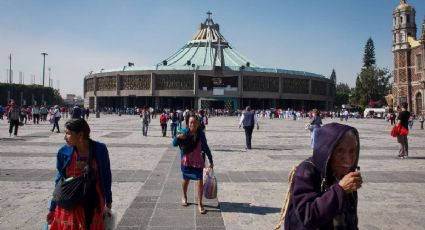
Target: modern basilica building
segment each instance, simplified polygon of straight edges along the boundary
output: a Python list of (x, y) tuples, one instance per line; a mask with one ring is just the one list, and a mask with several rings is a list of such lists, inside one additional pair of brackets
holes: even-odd
[(335, 83), (322, 75), (300, 71), (296, 71), (273, 68), (260, 67), (236, 51), (220, 32), (220, 27), (212, 20), (210, 11), (204, 23), (201, 23), (195, 36), (180, 49), (156, 65), (149, 67), (136, 67), (131, 64), (120, 69), (102, 70), (98, 72), (94, 72), (84, 77), (84, 90), (85, 106), (91, 108), (148, 106), (156, 108), (187, 108), (202, 109), (208, 108), (223, 109), (239, 109), (249, 105), (255, 109), (278, 108), (310, 109), (315, 108), (329, 110), (333, 108), (335, 89)]

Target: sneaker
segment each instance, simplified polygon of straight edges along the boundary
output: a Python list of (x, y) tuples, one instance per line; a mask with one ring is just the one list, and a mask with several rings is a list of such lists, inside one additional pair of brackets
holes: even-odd
[(408, 156), (406, 155), (402, 157), (404, 158), (402, 159), (408, 159)]

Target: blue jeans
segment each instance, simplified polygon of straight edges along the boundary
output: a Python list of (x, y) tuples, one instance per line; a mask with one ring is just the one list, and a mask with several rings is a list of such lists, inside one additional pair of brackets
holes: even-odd
[(315, 127), (311, 133), (311, 148), (314, 149), (314, 146), (316, 142), (317, 136), (318, 130), (319, 132), (320, 127)]

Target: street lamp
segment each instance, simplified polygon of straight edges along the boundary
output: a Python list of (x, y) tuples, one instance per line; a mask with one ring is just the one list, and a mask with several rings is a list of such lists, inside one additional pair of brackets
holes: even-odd
[(9, 83), (12, 84), (13, 77), (12, 76), (11, 61), (12, 63), (12, 56), (10, 53), (9, 59), (10, 63), (9, 74)]
[(49, 75), (49, 87), (52, 87), (51, 82), (51, 76), (50, 78), (51, 73), (51, 69), (52, 68), (48, 67)]
[(44, 88), (45, 76), (45, 56), (49, 54), (46, 53), (41, 53), (42, 56), (43, 54), (43, 86)]

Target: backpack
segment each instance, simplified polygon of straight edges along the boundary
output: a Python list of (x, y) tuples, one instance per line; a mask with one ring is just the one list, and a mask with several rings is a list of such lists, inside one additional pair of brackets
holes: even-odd
[(171, 113), (171, 121), (172, 123), (176, 123), (177, 119), (177, 117), (176, 113)]

